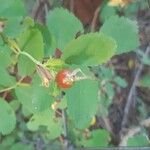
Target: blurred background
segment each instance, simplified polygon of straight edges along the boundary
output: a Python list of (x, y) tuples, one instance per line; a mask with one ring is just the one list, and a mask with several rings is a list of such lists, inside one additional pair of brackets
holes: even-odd
[[(25, 6), (27, 10), (28, 15), (32, 17), (35, 21), (39, 21), (41, 24), (45, 24), (46, 17), (49, 11), (50, 11), (57, 7), (63, 7), (67, 9), (75, 15), (83, 24), (85, 29), (85, 33), (98, 31), (106, 20), (115, 15), (124, 16), (136, 21), (139, 27), (140, 47), (143, 53), (150, 44), (150, 0), (23, 0)], [(121, 123), (123, 115), (123, 111), (126, 103), (127, 97), (131, 87), (137, 71), (140, 65), (139, 60), (139, 56), (133, 52), (128, 53), (113, 57), (110, 63), (106, 64), (106, 66), (113, 66), (115, 74), (126, 80), (129, 85), (125, 88), (120, 88), (114, 85), (114, 97), (112, 102), (109, 108), (108, 114), (108, 118), (110, 121), (108, 125), (106, 120), (98, 116), (96, 117), (94, 122), (89, 130), (101, 128), (111, 128), (111, 137), (110, 146), (118, 147), (120, 143), (120, 137)], [(31, 132), (27, 129), (25, 124), (30, 119), (21, 115), (19, 108), (17, 111), (17, 127), (13, 133), (7, 136), (1, 136), (0, 139), (1, 139), (0, 150), (16, 150), (20, 149), (25, 150), (53, 150), (66, 149), (61, 145), (65, 140), (63, 136), (60, 137), (54, 140), (45, 139), (43, 135), (46, 129), (42, 129), (36, 132)], [(144, 66), (141, 74), (141, 78), (147, 76), (146, 81), (149, 86), (136, 86), (134, 98), (138, 100), (136, 104), (132, 104), (130, 112), (129, 121), (129, 125), (132, 124), (137, 125), (140, 121), (140, 117), (145, 118), (149, 116), (150, 112), (150, 93), (149, 82), (150, 69), (149, 64)], [(74, 143), (74, 136), (71, 135), (71, 137), (69, 145), (68, 150), (73, 150), (76, 143)], [(6, 100), (10, 101), (12, 96), (6, 93)], [(146, 132), (149, 137), (150, 135), (150, 128), (145, 128)], [(99, 75), (96, 69), (91, 71), (95, 72), (95, 76), (100, 76)], [(89, 131), (85, 131), (83, 134), (88, 137)], [(148, 146), (148, 142), (144, 139), (145, 145)], [(31, 82), (28, 77), (26, 82)], [(105, 69), (107, 75), (109, 76), (109, 73)], [(112, 89), (111, 88), (109, 92), (111, 93)], [(121, 82), (120, 84), (126, 84)], [(141, 142), (139, 137), (139, 143)], [(24, 145), (22, 148), (22, 144)]]

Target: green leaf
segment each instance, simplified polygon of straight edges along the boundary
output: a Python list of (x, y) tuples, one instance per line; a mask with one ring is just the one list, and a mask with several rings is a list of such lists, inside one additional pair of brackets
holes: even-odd
[(9, 48), (8, 50), (8, 47), (3, 46), (1, 47), (0, 48), (0, 86), (6, 87), (11, 86), (15, 84), (15, 78), (9, 75), (8, 70), (7, 72), (7, 68), (12, 62), (12, 60), (10, 56), (11, 53)]
[(39, 112), (43, 111), (51, 106), (52, 101), (52, 97), (49, 94), (49, 90), (46, 88), (39, 85), (31, 85), (33, 86), (22, 87), (18, 87), (15, 89), (16, 95), (18, 99), (21, 103), (28, 111), (32, 113)]
[(4, 46), (1, 46), (0, 49), (0, 66), (3, 66), (4, 68), (8, 67), (8, 64), (9, 66), (12, 62), (12, 60), (10, 56), (11, 52), (11, 51), (8, 47)]
[(114, 70), (108, 67), (102, 66), (100, 66), (99, 70), (100, 68), (99, 72), (100, 76), (103, 80), (106, 79), (106, 80), (110, 80), (114, 77), (112, 76), (115, 76), (115, 74)]
[(18, 110), (20, 106), (20, 102), (17, 100), (13, 100), (9, 103), (13, 110), (16, 111)]
[(34, 27), (35, 23), (33, 18), (32, 20), (32, 18), (27, 16), (27, 18), (26, 16), (24, 20), (23, 21), (23, 25), (29, 27)]
[[(141, 8), (139, 5), (139, 3), (135, 2), (136, 3), (132, 3), (126, 7), (125, 7), (124, 11), (125, 15), (126, 16), (130, 18), (131, 18), (131, 17), (135, 19), (136, 17), (135, 12), (136, 14), (139, 8), (140, 7)], [(143, 3), (143, 2), (142, 1), (142, 3)]]
[(119, 86), (124, 88), (127, 87), (127, 81), (126, 83), (125, 79), (121, 78), (120, 76), (116, 76), (114, 79), (114, 80)]
[(100, 31), (111, 37), (115, 40), (116, 40), (117, 46), (117, 54), (125, 53), (131, 51), (135, 49), (139, 46), (138, 29), (137, 23), (134, 21), (128, 19), (124, 17), (113, 16), (106, 21), (105, 22), (101, 28)]
[(127, 144), (127, 146), (134, 146), (138, 147), (149, 146), (150, 143), (149, 140), (148, 136), (144, 134), (139, 134), (141, 135), (137, 135), (133, 137), (128, 139)]
[(97, 129), (99, 130), (95, 130), (91, 132), (91, 138), (87, 139), (83, 139), (81, 140), (81, 144), (85, 147), (93, 147), (91, 148), (98, 147), (107, 147), (110, 140), (110, 137), (109, 132), (103, 129)]
[[(19, 46), (20, 44), (20, 48), (23, 52), (24, 51), (28, 53), (34, 58), (40, 61), (41, 61), (44, 55), (44, 47), (43, 38), (41, 33), (38, 29), (34, 28), (30, 29), (29, 29), (25, 31), (25, 32), (21, 34), (18, 40)], [(18, 66), (19, 74), (22, 75), (31, 75), (35, 70), (35, 64), (28, 58), (26, 56), (20, 55), (19, 57)]]
[(59, 109), (63, 109), (67, 108), (67, 100), (65, 96), (64, 96), (60, 103), (59, 103), (58, 107)]
[(24, 6), (23, 1), (19, 0), (0, 0), (0, 16), (3, 17), (7, 17), (5, 18), (10, 17), (17, 17), (24, 16), (26, 13), (25, 7)]
[(111, 99), (113, 98), (115, 94), (113, 85), (109, 82), (107, 82), (105, 86), (106, 91), (107, 95), (108, 98)]
[(10, 145), (14, 144), (15, 140), (14, 135), (13, 137), (10, 133), (10, 135), (7, 135), (2, 141), (1, 145), (6, 146), (12, 146)]
[(150, 67), (150, 59), (148, 55), (143, 52), (139, 50), (138, 52), (137, 50), (137, 54), (141, 57), (141, 62), (146, 65), (149, 65)]
[(105, 21), (112, 16), (116, 15), (116, 11), (115, 7), (112, 7), (106, 4), (102, 9), (100, 12), (100, 19), (103, 23)]
[(22, 114), (26, 117), (28, 117), (32, 115), (32, 114), (28, 108), (23, 105), (22, 106)]
[(54, 53), (56, 48), (56, 41), (54, 36), (52, 35), (51, 34), (46, 26), (38, 24), (36, 24), (36, 25), (41, 32), (43, 37), (44, 47), (44, 51), (45, 57), (49, 57), (51, 54), (51, 56), (55, 54)]
[(114, 55), (116, 48), (116, 44), (114, 40), (103, 34), (95, 33), (88, 33), (90, 34), (83, 35), (78, 38), (73, 40), (65, 47), (62, 57), (65, 62), (69, 64), (84, 65), (96, 65), (101, 64), (106, 62)]
[(112, 98), (111, 96), (110, 98), (108, 94), (110, 93), (107, 93), (108, 96), (104, 95), (106, 94), (100, 93), (99, 98), (99, 106), (98, 104), (99, 108), (98, 111), (98, 115), (102, 117), (107, 117), (108, 115), (108, 113), (109, 107), (112, 102)]
[(140, 82), (140, 86), (150, 88), (150, 74), (146, 74), (148, 75), (144, 75), (141, 79)]
[(10, 134), (14, 129), (16, 124), (16, 117), (14, 112), (10, 105), (4, 100), (1, 98), (0, 99), (0, 133), (2, 133), (4, 135)]
[(61, 48), (59, 49), (63, 50), (65, 45), (70, 41), (75, 38), (76, 34), (79, 32), (83, 32), (83, 27), (80, 21), (70, 12), (66, 9), (60, 8), (55, 8), (55, 9), (49, 12), (46, 18), (47, 25), (50, 32), (55, 36), (57, 43), (57, 48)]
[[(21, 35), (21, 31), (22, 33), (25, 28), (21, 23), (21, 22), (23, 19), (23, 17), (21, 16), (19, 17), (12, 17), (7, 20), (6, 25), (3, 32), (8, 36), (15, 37), (17, 37), (20, 33)], [(15, 30), (14, 28), (15, 26)]]
[(19, 142), (15, 144), (11, 146), (12, 147), (8, 150), (33, 150), (34, 149), (33, 145), (29, 144), (26, 144), (20, 143)]
[(43, 126), (47, 127), (48, 132), (47, 133), (46, 135), (50, 138), (53, 139), (59, 137), (62, 132), (62, 124), (60, 120), (57, 120), (57, 122), (54, 118), (55, 112), (51, 111), (53, 110), (48, 109), (42, 112), (38, 113), (37, 113), (32, 116), (27, 124), (28, 129), (32, 131), (35, 131), (39, 129), (39, 127)]
[(16, 82), (14, 77), (13, 77), (9, 75), (7, 70), (2, 66), (0, 66), (0, 86), (7, 87), (13, 86)]
[(26, 11), (24, 6), (23, 1), (19, 0), (0, 0), (0, 18), (4, 18), (6, 19), (5, 23), (6, 25), (4, 29), (4, 33), (8, 35), (9, 36), (16, 37), (23, 29), (23, 25), (22, 27), (21, 22), (23, 18), (26, 14)]
[(73, 121), (73, 122), (77, 128), (83, 129), (89, 126), (90, 123), (94, 115), (96, 114), (98, 101), (98, 82), (93, 80), (83, 80), (85, 81), (80, 81), (75, 83), (75, 84), (72, 88), (67, 90), (66, 93), (67, 102), (68, 110), (68, 114), (71, 118)]

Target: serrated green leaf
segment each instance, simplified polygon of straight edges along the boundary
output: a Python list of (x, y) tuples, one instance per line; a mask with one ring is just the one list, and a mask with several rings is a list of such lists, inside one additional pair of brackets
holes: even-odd
[(0, 0), (0, 16), (3, 17), (7, 17), (5, 18), (10, 17), (18, 17), (23, 16), (27, 13), (26, 12), (23, 2), (20, 0)]
[(112, 7), (106, 4), (102, 9), (100, 12), (100, 20), (104, 22), (105, 21), (112, 16), (116, 15), (116, 11), (115, 7)]
[(93, 147), (91, 148), (100, 147), (107, 147), (110, 140), (110, 137), (109, 132), (103, 129), (97, 129), (99, 130), (95, 130), (91, 132), (91, 138), (87, 139), (82, 139), (81, 141), (81, 145), (83, 145), (85, 147)]
[(146, 134), (139, 134), (141, 135), (136, 135), (133, 137), (128, 139), (127, 144), (127, 146), (134, 146), (138, 147), (149, 146), (150, 144), (148, 137)]
[(36, 25), (41, 32), (43, 36), (44, 47), (44, 51), (45, 57), (48, 57), (54, 55), (54, 54), (56, 47), (56, 42), (55, 38), (49, 31), (47, 27), (39, 24), (36, 24)]
[(61, 48), (59, 49), (63, 50), (65, 45), (70, 41), (75, 38), (76, 34), (79, 32), (83, 32), (83, 27), (80, 21), (70, 12), (66, 9), (60, 8), (55, 8), (55, 9), (49, 12), (46, 18), (47, 25), (50, 32), (55, 36), (57, 43), (57, 48)]
[(4, 100), (1, 98), (0, 99), (0, 133), (2, 133), (4, 135), (10, 134), (14, 129), (16, 124), (16, 117), (14, 112), (10, 105)]
[(38, 130), (40, 126), (44, 126), (48, 128), (47, 129), (49, 133), (47, 133), (47, 136), (52, 139), (59, 137), (62, 132), (62, 127), (61, 127), (62, 125), (60, 120), (54, 120), (54, 116), (55, 112), (51, 111), (53, 110), (48, 109), (44, 111), (39, 113), (34, 114), (31, 118), (27, 124), (28, 129), (32, 131), (34, 131)]
[(23, 2), (20, 0), (0, 0), (0, 18), (4, 18), (6, 19), (4, 31), (3, 32), (9, 36), (16, 37), (23, 29), (23, 25), (22, 27), (21, 22), (23, 18), (26, 14), (26, 12)]
[[(17, 37), (20, 33), (21, 35), (21, 31), (22, 33), (25, 28), (21, 23), (21, 22), (23, 19), (23, 17), (21, 16), (19, 17), (12, 17), (7, 20), (6, 25), (3, 32), (8, 36), (15, 37)], [(15, 26), (15, 30), (14, 28)]]
[(28, 111), (32, 113), (39, 112), (43, 111), (51, 106), (52, 101), (52, 97), (49, 94), (49, 90), (46, 88), (39, 85), (31, 85), (33, 86), (23, 87), (18, 87), (15, 89), (16, 95), (18, 99), (25, 108), (29, 110)]
[(83, 81), (80, 81), (76, 83), (75, 84), (71, 89), (66, 90), (66, 94), (68, 110), (68, 114), (73, 121), (74, 125), (78, 128), (83, 129), (89, 126), (90, 122), (95, 114), (96, 114), (98, 101), (98, 82), (93, 80), (87, 80)]
[(110, 18), (103, 24), (103, 25), (100, 30), (100, 32), (102, 32), (111, 37), (115, 40), (116, 40), (117, 46), (117, 54), (125, 53), (131, 51), (135, 49), (139, 46), (138, 29), (137, 23), (134, 21), (127, 19), (129, 18), (114, 16)]
[(104, 63), (110, 59), (114, 54), (116, 49), (116, 44), (114, 40), (107, 36), (103, 34), (95, 33), (88, 33), (90, 34), (83, 35), (78, 38), (71, 41), (65, 48), (63, 53), (62, 58), (65, 62), (69, 64), (84, 65), (96, 65)]
[[(44, 55), (44, 47), (43, 38), (41, 33), (38, 29), (34, 28), (26, 30), (24, 33), (22, 33), (18, 39), (18, 42), (21, 50), (26, 52), (28, 53), (34, 58), (40, 61), (41, 61)], [(35, 65), (30, 59), (25, 56), (20, 55), (19, 57), (18, 64), (18, 70), (20, 75), (31, 75), (35, 70)]]

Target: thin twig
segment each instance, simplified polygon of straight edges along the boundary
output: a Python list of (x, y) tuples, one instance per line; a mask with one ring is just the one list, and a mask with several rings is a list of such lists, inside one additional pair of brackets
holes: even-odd
[(73, 14), (74, 10), (74, 0), (70, 0), (70, 10)]
[(146, 119), (140, 122), (140, 126), (139, 126), (129, 129), (127, 133), (126, 132), (126, 136), (125, 134), (122, 138), (121, 136), (121, 141), (119, 145), (120, 146), (127, 146), (127, 142), (129, 138), (133, 137), (133, 136), (141, 131), (142, 127), (149, 127), (150, 125), (150, 118), (149, 118), (147, 119)]
[[(36, 5), (34, 6), (31, 14), (34, 19), (37, 20), (42, 21), (42, 23), (45, 23), (43, 21), (44, 19), (45, 21), (45, 16), (47, 16), (48, 12), (51, 7), (51, 4), (49, 0), (36, 0), (38, 1), (34, 4)], [(40, 19), (41, 19), (43, 20), (39, 20)]]
[(32, 18), (34, 18), (35, 20), (37, 12), (37, 11), (40, 4), (39, 0), (36, 0), (31, 11), (30, 16), (32, 16)]
[(95, 10), (93, 19), (91, 25), (91, 32), (94, 32), (96, 27), (97, 19), (99, 15), (100, 9), (100, 5), (99, 8), (98, 6), (96, 10)]
[(67, 122), (66, 111), (64, 108), (62, 111), (63, 127), (64, 129), (63, 128), (64, 134), (64, 139), (65, 137), (64, 142), (64, 148), (67, 150), (68, 148), (69, 143), (67, 137), (68, 139), (67, 135), (68, 137), (67, 128)]
[(66, 112), (63, 108), (62, 113), (62, 117), (64, 125), (64, 136), (67, 137), (67, 129), (66, 116)]
[[(126, 104), (124, 111), (124, 115), (122, 120), (121, 129), (123, 129), (127, 123), (129, 114), (129, 111), (131, 107), (133, 100), (133, 96), (135, 92), (137, 83), (138, 83), (140, 76), (144, 66), (143, 63), (141, 63), (134, 79), (131, 89), (130, 89)], [(148, 46), (145, 52), (145, 54), (147, 57), (150, 51), (150, 46)]]
[(25, 55), (27, 57), (33, 62), (37, 65), (42, 66), (40, 67), (45, 68), (45, 66), (33, 57), (28, 53), (24, 51), (20, 51), (19, 54)]
[(150, 0), (147, 0), (149, 7), (150, 9)]
[(0, 94), (1, 93), (8, 91), (9, 91), (16, 88), (22, 81), (24, 78), (25, 77), (22, 78), (14, 85), (10, 87), (0, 90)]

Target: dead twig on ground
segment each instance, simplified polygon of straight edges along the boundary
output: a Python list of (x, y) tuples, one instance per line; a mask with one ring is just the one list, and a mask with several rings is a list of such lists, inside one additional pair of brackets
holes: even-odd
[(150, 118), (146, 119), (140, 122), (140, 126), (139, 126), (129, 129), (127, 133), (125, 133), (127, 134), (121, 137), (121, 141), (119, 145), (120, 146), (127, 146), (128, 139), (132, 137), (136, 134), (140, 132), (142, 128), (142, 127), (146, 127), (150, 126)]
[(100, 7), (96, 7), (98, 8), (95, 10), (93, 19), (91, 25), (91, 32), (94, 32), (96, 27), (97, 20), (99, 15), (100, 9), (102, 7), (98, 6)]
[[(122, 120), (121, 129), (120, 133), (122, 134), (122, 132), (123, 128), (127, 125), (129, 114), (130, 109), (133, 102), (133, 98), (134, 94), (136, 91), (136, 86), (139, 80), (141, 73), (143, 69), (144, 65), (142, 62), (139, 67), (139, 69), (138, 69), (136, 74), (132, 85), (130, 89), (126, 104), (124, 111), (123, 119)], [(148, 46), (145, 52), (145, 55), (148, 56), (150, 52), (150, 46)]]

